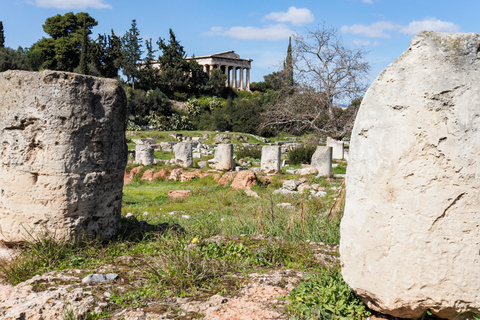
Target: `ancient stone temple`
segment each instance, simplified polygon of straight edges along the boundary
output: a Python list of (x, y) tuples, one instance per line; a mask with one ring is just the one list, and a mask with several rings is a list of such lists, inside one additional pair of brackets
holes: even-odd
[(198, 64), (202, 65), (205, 72), (209, 74), (214, 68), (219, 68), (224, 72), (227, 77), (226, 86), (232, 87), (241, 90), (250, 91), (250, 72), (252, 59), (241, 59), (240, 56), (233, 51), (227, 51), (220, 53), (204, 56), (193, 57), (185, 58), (188, 60), (195, 59)]

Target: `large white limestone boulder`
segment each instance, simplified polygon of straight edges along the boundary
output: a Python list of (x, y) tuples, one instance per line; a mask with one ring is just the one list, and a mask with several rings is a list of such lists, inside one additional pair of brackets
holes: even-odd
[(341, 224), (340, 252), (344, 279), (373, 309), (399, 317), (408, 318), (419, 317), (428, 309), (438, 316), (453, 319), (460, 313), (480, 309), (480, 129), (480, 35), (422, 32), (413, 38), (407, 51), (381, 73), (366, 93), (358, 113), (351, 139), (349, 164), (346, 181), (347, 191), (345, 212)]
[(126, 97), (118, 82), (111, 79), (103, 79), (71, 73), (51, 71), (40, 72), (8, 71), (0, 74), (0, 241), (15, 242), (46, 236), (68, 239), (87, 236), (110, 237), (120, 229), (121, 206), (123, 179), (127, 158), (127, 148), (125, 138)]

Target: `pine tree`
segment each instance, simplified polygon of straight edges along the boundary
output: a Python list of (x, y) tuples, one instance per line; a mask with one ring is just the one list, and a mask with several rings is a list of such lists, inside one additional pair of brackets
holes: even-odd
[(145, 90), (155, 89), (157, 82), (158, 74), (159, 70), (154, 68), (153, 66), (155, 58), (154, 53), (158, 50), (153, 50), (151, 37), (149, 40), (145, 40), (146, 56), (140, 69), (140, 87)]
[(127, 33), (123, 36), (122, 41), (123, 45), (122, 56), (122, 66), (123, 72), (126, 77), (128, 82), (132, 82), (131, 83), (133, 89), (135, 86), (135, 82), (139, 77), (139, 70), (138, 65), (141, 60), (141, 56), (143, 52), (141, 51), (142, 45), (141, 43), (142, 39), (139, 35), (141, 33), (137, 27), (136, 20), (132, 20), (131, 27)]
[(156, 42), (163, 54), (157, 60), (160, 66), (161, 74), (160, 72), (159, 79), (162, 92), (174, 92), (179, 91), (186, 92), (188, 89), (190, 77), (190, 73), (189, 64), (185, 58), (186, 54), (182, 45), (177, 40), (173, 31), (169, 28), (170, 38), (168, 44), (161, 38)]
[(3, 27), (3, 23), (4, 22), (0, 21), (0, 48), (4, 48), (5, 46), (5, 40)]

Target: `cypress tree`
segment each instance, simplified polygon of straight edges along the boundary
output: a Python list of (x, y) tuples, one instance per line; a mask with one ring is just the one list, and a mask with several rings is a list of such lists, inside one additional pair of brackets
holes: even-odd
[(289, 44), (287, 50), (287, 54), (286, 59), (284, 65), (284, 76), (285, 82), (287, 87), (292, 87), (294, 86), (293, 73), (293, 59), (292, 54), (291, 37), (289, 37)]
[(5, 40), (3, 27), (3, 23), (4, 22), (0, 21), (0, 48), (4, 48), (5, 46)]

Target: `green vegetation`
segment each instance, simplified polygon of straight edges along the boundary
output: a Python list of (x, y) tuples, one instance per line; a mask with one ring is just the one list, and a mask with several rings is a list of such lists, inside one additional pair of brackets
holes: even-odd
[(350, 291), (347, 285), (343, 280), (339, 270), (334, 269), (324, 270), (316, 274), (312, 274), (296, 288), (292, 291), (289, 297), (292, 319), (364, 319), (372, 314), (368, 309), (354, 293)]
[[(118, 308), (132, 307), (137, 308), (144, 307), (151, 300), (174, 296), (196, 296), (232, 293), (239, 289), (246, 280), (245, 275), (252, 272), (265, 272), (272, 269), (284, 268), (304, 271), (310, 274), (288, 298), (291, 302), (288, 312), (293, 319), (307, 319), (321, 315), (340, 316), (355, 319), (368, 315), (368, 311), (346, 287), (341, 278), (337, 263), (323, 264), (314, 258), (314, 248), (311, 243), (338, 243), (341, 210), (335, 209), (337, 190), (342, 184), (343, 180), (307, 177), (309, 183), (316, 183), (326, 188), (327, 196), (323, 198), (311, 198), (306, 195), (286, 196), (272, 193), (282, 184), (279, 180), (293, 178), (287, 175), (270, 176), (270, 183), (264, 183), (261, 174), (259, 183), (252, 188), (261, 198), (248, 197), (243, 190), (236, 190), (220, 185), (210, 176), (185, 182), (159, 180), (152, 182), (143, 181), (138, 178), (143, 171), (153, 167), (158, 171), (161, 167), (149, 166), (141, 170), (132, 183), (124, 187), (122, 214), (132, 213), (136, 218), (122, 219), (122, 230), (118, 236), (108, 241), (86, 240), (81, 242), (55, 240), (55, 235), (31, 238), (22, 245), (19, 257), (10, 263), (0, 261), (0, 274), (8, 283), (16, 284), (32, 277), (53, 270), (80, 269), (85, 276), (90, 270), (106, 265), (121, 265), (131, 269), (137, 274), (138, 284), (130, 287), (123, 292), (112, 290), (110, 300)], [(169, 190), (191, 190), (189, 198), (172, 199), (167, 196)], [(89, 313), (87, 319), (101, 319), (109, 315)], [(71, 310), (65, 310), (64, 319), (74, 319), (75, 313)], [(293, 210), (275, 205), (284, 202), (291, 202)], [(158, 132), (166, 141), (167, 134)], [(145, 221), (143, 228), (137, 221)], [(320, 293), (324, 298), (314, 298)]]
[(316, 150), (317, 145), (312, 144), (308, 144), (306, 145), (302, 144), (302, 145), (294, 148), (288, 152), (288, 160), (289, 164), (295, 165), (302, 164), (310, 164), (311, 160), (312, 157)]

